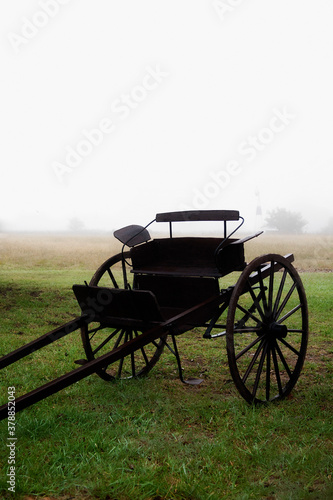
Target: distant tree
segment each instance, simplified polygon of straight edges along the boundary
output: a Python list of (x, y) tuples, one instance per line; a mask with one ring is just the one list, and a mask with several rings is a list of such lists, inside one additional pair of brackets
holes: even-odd
[(267, 213), (269, 214), (266, 218), (266, 222), (269, 227), (278, 231), (285, 234), (299, 234), (303, 232), (303, 228), (308, 223), (303, 218), (301, 214), (297, 212), (293, 212), (289, 211), (284, 208), (277, 208)]
[(75, 218), (71, 218), (69, 222), (69, 231), (74, 232), (80, 232), (84, 230), (85, 229), (85, 225), (83, 221), (82, 222), (79, 218), (73, 217)]

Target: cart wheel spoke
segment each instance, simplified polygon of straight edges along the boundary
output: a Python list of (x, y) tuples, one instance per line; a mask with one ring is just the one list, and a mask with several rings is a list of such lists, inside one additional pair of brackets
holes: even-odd
[[(136, 376), (135, 365), (135, 361), (134, 354), (133, 350), (130, 354), (131, 366), (131, 371), (132, 377), (134, 377)], [(129, 329), (128, 336), (128, 340), (132, 340), (133, 338), (133, 332), (130, 330)]]
[(308, 324), (306, 298), (302, 283), (297, 272), (287, 259), (274, 253), (254, 259), (242, 273), (233, 291), (229, 306), (226, 331), (229, 368), (238, 391), (248, 402), (263, 403), (284, 398), (288, 395), (298, 380), (303, 364), (306, 352), (308, 332)]
[(276, 351), (290, 379), (292, 377), (292, 373), (286, 360), (277, 342), (276, 343)]
[(282, 338), (280, 340), (281, 344), (282, 343), (295, 354), (298, 356), (302, 355), (301, 354), (300, 351), (296, 349)]
[(235, 356), (236, 360), (238, 360), (242, 356), (247, 353), (250, 349), (260, 341), (264, 338), (263, 337), (259, 337), (254, 340), (248, 345), (240, 352)]
[(245, 321), (249, 318), (251, 318), (258, 324), (262, 323), (261, 322), (261, 320), (256, 317), (249, 308), (249, 310), (248, 310), (243, 307), (242, 306), (238, 304), (237, 307), (240, 311), (244, 313), (244, 317), (242, 319), (240, 323), (245, 320)]
[[(281, 305), (276, 313), (275, 318), (278, 319), (281, 313), (285, 307), (291, 297), (293, 293), (296, 288), (296, 283), (294, 282), (293, 284), (286, 295)], [(283, 319), (280, 320), (283, 321)]]
[(263, 346), (263, 343), (262, 340), (258, 348), (252, 358), (242, 378), (242, 382), (245, 384), (249, 376), (252, 371), (255, 364), (261, 351)]
[(112, 283), (114, 288), (119, 288), (118, 284), (112, 272), (111, 268), (107, 268), (107, 272)]
[(282, 323), (288, 318), (300, 309), (302, 306), (303, 305), (299, 304), (296, 306), (291, 310), (287, 313), (281, 318), (278, 321), (278, 323)]
[[(141, 347), (140, 350), (144, 361), (146, 366), (149, 366), (149, 360), (145, 351), (144, 347)], [(138, 331), (136, 330), (134, 330), (134, 333), (135, 337), (138, 337), (139, 335)], [(155, 346), (155, 343), (154, 344)]]
[(146, 365), (147, 366), (149, 365), (149, 361), (145, 351), (144, 348), (141, 348), (141, 352)]
[(276, 297), (274, 306), (273, 311), (273, 316), (276, 317), (277, 315), (276, 311), (277, 311), (281, 299), (282, 293), (287, 275), (288, 273), (287, 269), (284, 269), (282, 278), (280, 282), (280, 283)]
[(271, 350), (269, 342), (267, 344), (266, 367), (266, 400), (269, 401), (270, 397), (271, 374)]
[[(154, 366), (159, 359), (163, 351), (164, 345), (162, 339), (158, 339), (128, 355), (111, 365), (105, 367), (96, 372), (102, 379), (109, 381), (119, 378), (126, 378), (140, 377), (146, 375)], [(84, 349), (88, 360), (92, 360), (107, 353), (114, 349), (118, 348), (129, 340), (138, 336), (143, 333), (137, 329), (126, 327), (112, 327), (108, 325), (94, 323), (94, 327), (88, 330), (87, 326), (82, 327), (81, 334)], [(122, 254), (119, 254), (105, 261), (96, 272), (90, 282), (90, 286), (102, 286), (114, 288), (125, 288), (123, 271), (122, 270)], [(131, 280), (132, 276), (128, 268), (127, 277), (128, 287), (135, 289), (135, 283)], [(130, 262), (130, 258), (129, 253), (125, 253), (126, 265)]]
[[(117, 378), (121, 378), (122, 372), (123, 370), (124, 358), (121, 358), (119, 362), (117, 373)], [(125, 337), (125, 341), (126, 343), (127, 334), (126, 332)]]
[(279, 395), (282, 396), (283, 392), (282, 390), (282, 386), (278, 364), (275, 348), (275, 346), (273, 346), (272, 351), (272, 355), (275, 373), (275, 375), (277, 383)]
[[(125, 331), (126, 330), (122, 329), (120, 334), (117, 339), (113, 347), (113, 349), (115, 349), (119, 347), (119, 345), (121, 342), (125, 333)], [(125, 341), (123, 342), (126, 342), (126, 338)]]
[(100, 324), (98, 327), (93, 329), (89, 330), (88, 335), (89, 333), (89, 340), (91, 341), (94, 337), (97, 332), (101, 329), (101, 328)]
[(252, 396), (254, 399), (256, 396), (260, 380), (263, 370), (264, 363), (267, 352), (267, 341), (266, 341), (263, 346), (258, 368), (256, 374), (255, 380), (253, 385)]
[(271, 261), (271, 265), (269, 279), (268, 301), (268, 314), (272, 314), (271, 313), (273, 309), (273, 302), (274, 282), (274, 266), (275, 262), (273, 261)]
[[(119, 329), (114, 331), (108, 336), (107, 336), (105, 340), (97, 347), (93, 350), (93, 354), (96, 355), (111, 339), (118, 334), (119, 330)], [(92, 340), (91, 337), (90, 340)]]

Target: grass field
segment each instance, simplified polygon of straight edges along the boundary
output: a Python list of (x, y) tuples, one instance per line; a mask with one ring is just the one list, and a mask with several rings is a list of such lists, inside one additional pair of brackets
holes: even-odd
[[(55, 235), (7, 234), (0, 234), (0, 267), (7, 269), (15, 268), (18, 266), (25, 269), (39, 268), (48, 269), (60, 269), (76, 268), (94, 271), (107, 257), (121, 251), (121, 244), (111, 235), (92, 236), (84, 233), (76, 235)], [(317, 235), (295, 235), (277, 236), (271, 233), (264, 234), (246, 243), (246, 257), (247, 261), (263, 253), (275, 252), (281, 254), (294, 253), (298, 270), (313, 271), (331, 271), (333, 267), (333, 236)]]
[[(310, 338), (306, 362), (296, 388), (285, 401), (266, 407), (250, 407), (239, 395), (230, 379), (224, 340), (205, 341), (200, 330), (183, 335), (179, 344), (187, 377), (201, 374), (205, 381), (199, 386), (185, 386), (179, 381), (174, 357), (166, 351), (149, 375), (143, 379), (108, 383), (93, 375), (16, 415), (16, 494), (8, 491), (8, 421), (1, 422), (0, 498), (30, 498), (136, 500), (178, 500), (264, 499), (268, 500), (329, 499), (333, 497), (332, 476), (332, 370), (333, 238), (316, 236), (279, 237), (268, 234), (250, 242), (246, 245), (248, 261), (261, 253), (295, 253), (295, 265), (300, 271), (309, 302)], [(119, 249), (110, 236), (67, 236), (0, 235), (0, 354), (4, 354), (71, 319), (79, 313), (71, 288), (72, 284), (89, 281), (96, 267)], [(18, 396), (76, 367), (74, 360), (84, 356), (79, 333), (75, 333), (3, 370), (0, 376), (1, 405), (7, 401), (8, 386), (14, 387)]]

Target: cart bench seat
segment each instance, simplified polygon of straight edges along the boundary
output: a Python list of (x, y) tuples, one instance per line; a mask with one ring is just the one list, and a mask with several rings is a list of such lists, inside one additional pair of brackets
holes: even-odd
[(243, 243), (233, 239), (228, 239), (224, 247), (220, 249), (215, 256), (216, 251), (222, 240), (218, 238), (200, 237), (179, 237), (175, 238), (169, 238), (155, 239), (147, 243), (132, 248), (130, 252), (133, 267), (132, 272), (137, 275), (141, 274), (182, 277), (211, 277), (218, 278), (227, 274), (235, 270), (240, 270), (244, 268), (244, 252)]

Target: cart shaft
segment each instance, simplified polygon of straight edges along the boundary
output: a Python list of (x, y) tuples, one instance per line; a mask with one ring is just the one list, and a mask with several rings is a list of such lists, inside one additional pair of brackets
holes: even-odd
[(0, 369), (4, 368), (30, 354), (60, 339), (78, 329), (86, 323), (87, 316), (83, 316), (77, 317), (71, 321), (34, 340), (30, 343), (26, 344), (19, 348), (0, 358)]
[[(222, 301), (220, 296), (214, 296), (201, 303), (148, 330), (137, 337), (125, 343), (121, 346), (100, 357), (88, 362), (68, 373), (26, 394), (19, 397), (15, 400), (15, 411), (18, 412), (46, 398), (105, 367), (132, 353), (159, 338), (169, 331), (186, 321), (198, 310), (214, 302), (217, 304)], [(45, 345), (77, 329), (82, 325), (87, 322), (87, 314), (74, 320), (42, 337), (46, 339), (55, 332), (58, 332), (59, 337), (49, 340)], [(0, 421), (8, 417), (8, 403), (0, 407)], [(32, 353), (31, 343), (21, 349), (28, 346)], [(15, 353), (15, 351), (6, 356), (6, 358)]]
[[(108, 353), (94, 360), (90, 361), (68, 373), (63, 375), (28, 393), (19, 397), (15, 401), (15, 412), (20, 411), (77, 382), (101, 369), (107, 365), (115, 362), (145, 345), (161, 335), (161, 330), (162, 326), (158, 326), (134, 339), (128, 342)], [(8, 405), (6, 404), (0, 407), (0, 421), (6, 418), (8, 413)]]

